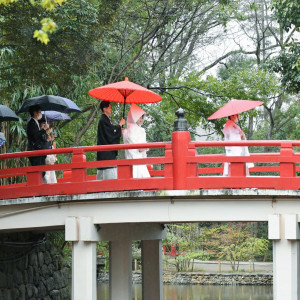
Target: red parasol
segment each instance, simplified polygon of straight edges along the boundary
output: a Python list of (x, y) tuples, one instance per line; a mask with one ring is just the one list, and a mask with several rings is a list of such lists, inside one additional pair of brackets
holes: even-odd
[(265, 102), (261, 101), (243, 100), (239, 100), (233, 99), (230, 101), (222, 107), (209, 117), (208, 116), (208, 120), (211, 120), (225, 117), (241, 113), (252, 109), (263, 104)]
[(117, 82), (109, 84), (93, 89), (89, 91), (89, 95), (98, 99), (109, 101), (113, 102), (124, 103), (123, 118), (125, 111), (125, 103), (153, 103), (161, 101), (161, 96), (139, 85), (129, 81), (127, 76), (124, 81)]

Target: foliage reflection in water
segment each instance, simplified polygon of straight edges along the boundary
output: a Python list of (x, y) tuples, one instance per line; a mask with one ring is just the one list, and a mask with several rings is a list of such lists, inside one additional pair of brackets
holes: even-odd
[[(164, 300), (269, 300), (273, 299), (273, 290), (272, 286), (234, 286), (200, 285), (164, 285)], [(99, 284), (98, 287), (98, 293), (97, 300), (109, 300), (109, 284)], [(132, 291), (132, 300), (142, 300), (142, 286), (139, 284), (134, 284)]]

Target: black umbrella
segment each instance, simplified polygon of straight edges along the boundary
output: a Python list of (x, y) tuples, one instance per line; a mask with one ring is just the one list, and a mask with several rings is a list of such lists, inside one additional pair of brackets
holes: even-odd
[(67, 106), (67, 109), (63, 111), (65, 112), (63, 113), (78, 112), (82, 112), (80, 108), (77, 106), (75, 102), (67, 98), (60, 97), (66, 102)]
[(42, 111), (47, 111), (52, 110), (60, 112), (81, 112), (81, 111), (78, 107), (72, 100), (58, 96), (52, 95), (41, 95), (43, 96), (39, 96), (26, 99), (22, 106), (19, 109), (17, 113), (28, 112), (31, 106), (39, 105)]
[(11, 109), (4, 105), (0, 105), (0, 122), (5, 121), (16, 121), (20, 119), (18, 117)]

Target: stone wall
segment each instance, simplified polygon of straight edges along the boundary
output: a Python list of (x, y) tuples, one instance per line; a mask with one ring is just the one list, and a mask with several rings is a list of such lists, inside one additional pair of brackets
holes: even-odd
[(2, 234), (0, 236), (0, 300), (53, 300), (71, 300), (69, 288), (68, 271), (61, 255), (53, 244), (41, 234), (38, 235), (30, 232)]
[[(193, 284), (208, 285), (273, 285), (273, 275), (268, 273), (208, 273), (186, 272), (173, 273), (169, 272), (164, 272), (163, 276), (163, 280), (164, 284), (178, 284), (189, 285)], [(141, 271), (133, 271), (133, 282), (139, 284), (142, 282), (142, 278)], [(102, 282), (108, 282), (109, 278), (108, 273), (100, 273), (98, 276), (98, 280)]]
[(188, 285), (192, 284), (211, 285), (273, 285), (273, 275), (266, 273), (204, 273), (188, 272), (172, 273), (166, 272), (163, 277), (164, 283), (173, 284), (184, 284)]

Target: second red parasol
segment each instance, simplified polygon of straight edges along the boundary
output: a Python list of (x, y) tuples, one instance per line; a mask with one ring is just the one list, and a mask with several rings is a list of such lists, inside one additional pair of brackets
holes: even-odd
[(233, 99), (227, 103), (208, 118), (208, 120), (211, 120), (225, 117), (241, 113), (252, 109), (263, 104), (265, 102), (261, 101), (245, 100), (239, 100)]

